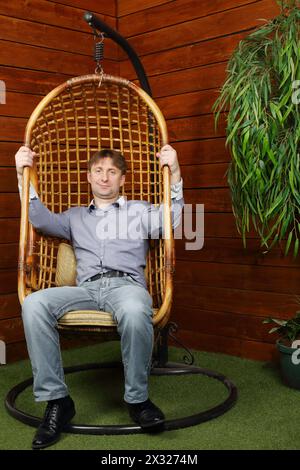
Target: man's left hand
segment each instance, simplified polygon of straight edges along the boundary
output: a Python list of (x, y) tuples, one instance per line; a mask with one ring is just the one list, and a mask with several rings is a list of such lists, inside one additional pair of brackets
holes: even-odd
[(165, 144), (157, 154), (160, 160), (160, 164), (161, 166), (166, 165), (168, 165), (170, 169), (172, 175), (177, 173), (178, 171), (179, 173), (179, 164), (176, 151), (172, 146), (167, 144), (166, 146)]

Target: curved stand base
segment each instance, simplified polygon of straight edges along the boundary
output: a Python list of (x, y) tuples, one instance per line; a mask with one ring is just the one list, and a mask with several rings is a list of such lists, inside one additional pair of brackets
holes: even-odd
[[(189, 416), (165, 421), (163, 430), (172, 430), (192, 426), (215, 418), (223, 414), (231, 408), (235, 403), (237, 399), (237, 390), (234, 384), (224, 376), (210, 370), (194, 366), (170, 362), (166, 364), (166, 367), (156, 367), (151, 370), (151, 375), (175, 375), (198, 374), (207, 376), (222, 382), (227, 389), (229, 394), (226, 400), (220, 404), (208, 410)], [(98, 435), (111, 435), (144, 433), (145, 431), (139, 426), (135, 424), (123, 425), (96, 425), (70, 424), (64, 428), (64, 432), (77, 434)], [(5, 402), (6, 408), (10, 415), (22, 422), (33, 427), (38, 427), (41, 422), (41, 419), (26, 413), (16, 408), (15, 403), (18, 395), (33, 383), (33, 379), (31, 378), (22, 382), (11, 389), (7, 395)], [(77, 366), (68, 367), (64, 369), (65, 374), (96, 369), (121, 367), (119, 362), (110, 362), (112, 363), (94, 364), (88, 364)]]

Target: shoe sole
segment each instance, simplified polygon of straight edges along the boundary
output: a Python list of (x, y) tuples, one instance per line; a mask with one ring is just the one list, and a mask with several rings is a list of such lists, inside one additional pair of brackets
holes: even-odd
[[(32, 444), (32, 448), (33, 450), (37, 450), (45, 448), (50, 446), (58, 442), (61, 436), (61, 432), (60, 432), (53, 441), (49, 442), (46, 444), (39, 444), (41, 445), (36, 444)], [(63, 430), (63, 428), (72, 420), (76, 413), (75, 408), (69, 417), (67, 418), (61, 429), (62, 432)]]
[(165, 422), (165, 419), (161, 419), (161, 420), (154, 422), (156, 423), (143, 424), (143, 425), (137, 421), (135, 421), (142, 429), (146, 429), (147, 430), (151, 429), (155, 429), (162, 426)]

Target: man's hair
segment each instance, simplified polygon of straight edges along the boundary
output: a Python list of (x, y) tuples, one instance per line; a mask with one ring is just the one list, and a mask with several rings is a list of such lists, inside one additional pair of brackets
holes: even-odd
[(103, 149), (99, 151), (95, 152), (88, 162), (88, 171), (90, 172), (94, 164), (98, 163), (98, 161), (109, 156), (112, 160), (113, 165), (120, 169), (122, 174), (125, 174), (127, 169), (127, 164), (125, 159), (123, 155), (118, 151), (111, 149)]

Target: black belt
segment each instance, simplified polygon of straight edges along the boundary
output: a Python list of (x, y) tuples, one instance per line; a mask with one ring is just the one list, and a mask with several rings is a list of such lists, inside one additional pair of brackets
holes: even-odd
[(120, 277), (127, 276), (127, 273), (121, 271), (115, 270), (110, 270), (106, 272), (102, 272), (95, 275), (88, 279), (86, 280), (89, 282), (91, 282), (99, 279), (103, 277), (109, 277), (107, 278), (116, 277)]

